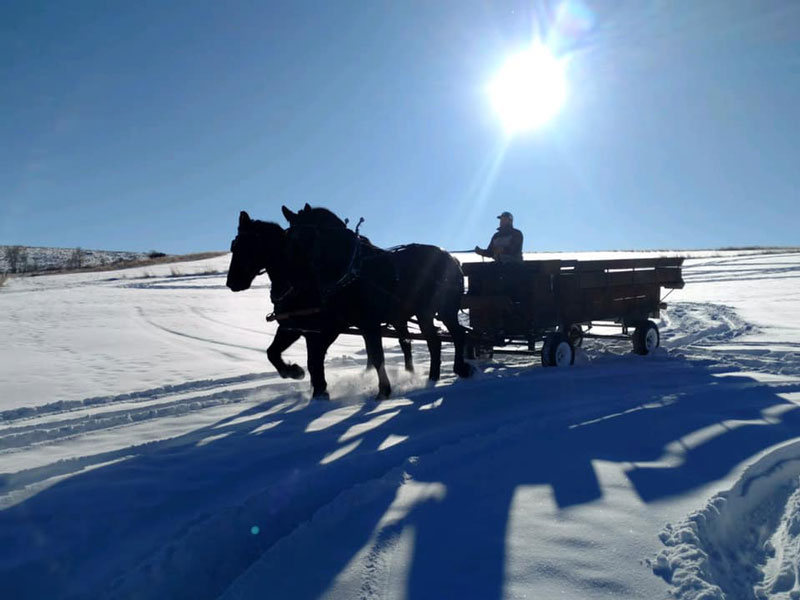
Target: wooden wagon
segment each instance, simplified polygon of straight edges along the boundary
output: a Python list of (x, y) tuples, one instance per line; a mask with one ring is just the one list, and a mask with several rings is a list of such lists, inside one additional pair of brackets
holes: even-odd
[[(666, 305), (661, 301), (661, 288), (678, 289), (684, 286), (681, 271), (683, 257), (576, 261), (572, 260), (541, 260), (516, 263), (468, 263), (462, 265), (467, 281), (467, 291), (462, 300), (462, 306), (469, 314), (468, 358), (481, 358), (508, 348), (514, 351), (536, 352), (538, 343), (543, 366), (564, 366), (574, 363), (575, 347), (580, 346), (585, 338), (631, 339), (635, 353), (648, 354), (658, 347), (660, 338), (657, 325), (652, 321)], [(621, 328), (621, 333), (606, 336), (596, 333), (597, 329), (604, 330), (609, 326)]]

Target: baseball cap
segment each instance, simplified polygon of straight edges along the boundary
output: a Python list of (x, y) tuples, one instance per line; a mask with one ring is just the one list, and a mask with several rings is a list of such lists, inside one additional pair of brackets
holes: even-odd
[(513, 220), (513, 214), (507, 211), (505, 211), (496, 217), (499, 219), (500, 218), (506, 217), (512, 220)]

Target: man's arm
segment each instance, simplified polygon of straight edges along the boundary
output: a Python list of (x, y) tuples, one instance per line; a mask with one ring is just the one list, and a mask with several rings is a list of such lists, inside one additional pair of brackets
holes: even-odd
[(512, 238), (512, 242), (510, 248), (510, 254), (513, 256), (522, 256), (523, 236), (520, 230), (515, 230)]
[(482, 249), (477, 246), (475, 248), (475, 252), (481, 256), (490, 258), (494, 258), (493, 246), (496, 235), (494, 233), (486, 250)]

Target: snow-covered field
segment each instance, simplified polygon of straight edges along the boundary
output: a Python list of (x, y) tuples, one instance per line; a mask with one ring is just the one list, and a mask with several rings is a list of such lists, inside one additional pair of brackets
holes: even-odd
[[(673, 291), (661, 320), (662, 348), (650, 357), (632, 355), (627, 343), (586, 343), (572, 369), (543, 369), (534, 357), (506, 357), (479, 364), (481, 371), (473, 380), (455, 380), (449, 373), (452, 357), (445, 352), (445, 378), (434, 387), (426, 386), (427, 353), (423, 343), (415, 343), (416, 375), (405, 375), (397, 343), (385, 341), (395, 398), (375, 404), (376, 377), (366, 371), (361, 338), (344, 336), (330, 349), (327, 364), (332, 402), (309, 402), (308, 382), (279, 380), (262, 352), (270, 339), (268, 281), (235, 295), (212, 270), (226, 270), (228, 256), (179, 266), (183, 277), (170, 277), (170, 265), (123, 271), (11, 279), (0, 292), (0, 598), (448, 599), (452, 598), (611, 599), (785, 599), (800, 596), (800, 253), (695, 253), (685, 266), (686, 289)], [(286, 353), (292, 361), (306, 363), (302, 341)]]

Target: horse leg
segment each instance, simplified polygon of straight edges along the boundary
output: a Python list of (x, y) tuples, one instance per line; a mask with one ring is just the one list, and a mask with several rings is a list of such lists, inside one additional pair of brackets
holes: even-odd
[(470, 377), (473, 373), (473, 366), (466, 362), (464, 357), (466, 338), (466, 330), (458, 321), (458, 317), (457, 310), (453, 312), (445, 315), (440, 313), (440, 318), (449, 332), (454, 344), (454, 349), (455, 353), (453, 370), (459, 377)]
[(441, 361), (441, 340), (439, 336), (438, 331), (434, 324), (432, 316), (426, 316), (418, 315), (419, 322), (421, 331), (426, 340), (428, 346), (430, 357), (430, 362), (429, 381), (438, 381), (440, 377)]
[(411, 344), (410, 335), (406, 321), (402, 321), (394, 325), (396, 331), (397, 331), (399, 339), (399, 344), (404, 357), (405, 370), (412, 373), (414, 370), (411, 348)]
[(368, 346), (367, 340), (365, 336), (361, 336), (364, 341), (365, 345), (365, 349), (367, 349), (367, 354), (365, 367), (365, 371), (370, 371), (373, 367), (372, 357), (370, 356)]
[(307, 364), (312, 386), (312, 399), (328, 400), (330, 396), (327, 391), (327, 383), (325, 378), (324, 365), (324, 361), (326, 353), (329, 347), (336, 338), (337, 334), (330, 332), (323, 332), (321, 333), (308, 333), (305, 335), (307, 348)]
[(388, 398), (391, 392), (391, 386), (385, 368), (385, 359), (382, 344), (380, 325), (376, 326), (361, 327), (370, 361), (377, 371), (379, 382), (379, 391), (376, 400), (380, 400)]
[(296, 341), (300, 338), (301, 333), (296, 331), (290, 330), (279, 324), (274, 338), (267, 350), (267, 355), (270, 362), (276, 369), (280, 377), (285, 378), (302, 379), (305, 374), (304, 370), (298, 364), (288, 364), (283, 361), (282, 357), (282, 353)]

